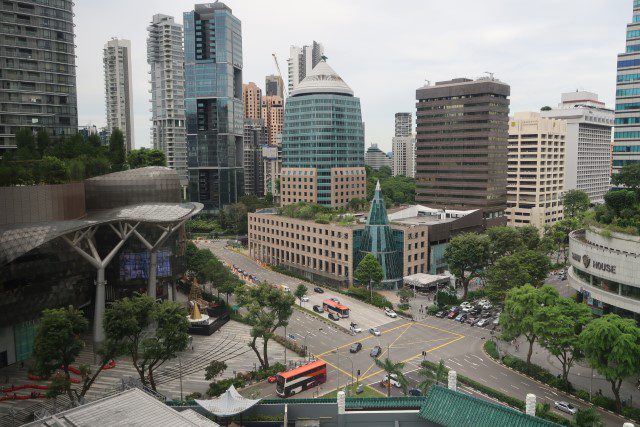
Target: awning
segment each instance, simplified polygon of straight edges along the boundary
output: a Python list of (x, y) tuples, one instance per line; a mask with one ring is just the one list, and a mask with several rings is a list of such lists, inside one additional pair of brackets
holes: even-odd
[(196, 403), (206, 410), (219, 417), (227, 417), (239, 414), (249, 409), (259, 402), (260, 398), (255, 400), (246, 398), (239, 394), (232, 384), (227, 391), (217, 398), (209, 400), (195, 400)]

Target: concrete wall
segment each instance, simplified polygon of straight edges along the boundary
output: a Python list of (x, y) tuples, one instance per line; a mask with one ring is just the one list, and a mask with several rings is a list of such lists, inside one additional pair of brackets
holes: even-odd
[(83, 182), (72, 183), (51, 185), (0, 187), (0, 226), (5, 225), (68, 220), (76, 219), (85, 215), (85, 194)]
[(6, 326), (4, 327), (0, 327), (0, 353), (7, 351), (7, 364), (15, 363), (16, 359), (14, 336), (13, 326)]

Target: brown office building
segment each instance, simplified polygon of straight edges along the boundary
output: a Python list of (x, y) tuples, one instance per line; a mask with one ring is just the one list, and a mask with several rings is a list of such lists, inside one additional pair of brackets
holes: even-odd
[(425, 86), (416, 90), (417, 108), (416, 163), (416, 202), (435, 208), (466, 210), (481, 209), (487, 226), (502, 225), (506, 224), (507, 193), (508, 123), (510, 86), (491, 77), (474, 80), (461, 78)]

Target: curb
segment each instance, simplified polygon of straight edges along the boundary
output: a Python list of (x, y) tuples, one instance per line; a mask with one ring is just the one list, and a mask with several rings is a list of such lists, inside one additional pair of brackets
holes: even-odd
[(482, 348), (483, 353), (492, 361), (497, 364), (509, 370), (514, 373), (524, 377), (544, 387), (548, 388), (557, 392), (565, 396), (579, 401), (589, 406), (601, 411), (618, 417), (625, 421), (628, 421), (634, 423), (638, 421), (626, 418), (621, 414), (619, 414), (611, 411), (607, 409), (584, 400), (576, 395), (570, 394), (564, 391), (551, 386), (540, 381), (525, 374), (506, 365), (500, 361), (498, 361), (488, 354), (484, 348), (484, 344), (483, 343)]
[(300, 312), (308, 316), (311, 316), (316, 319), (322, 321), (322, 323), (335, 327), (338, 330), (348, 335), (352, 335), (351, 332), (342, 326), (337, 324), (336, 322), (332, 323), (328, 322), (328, 320), (321, 316), (317, 315), (309, 310), (307, 309), (302, 308), (295, 304), (294, 308)]

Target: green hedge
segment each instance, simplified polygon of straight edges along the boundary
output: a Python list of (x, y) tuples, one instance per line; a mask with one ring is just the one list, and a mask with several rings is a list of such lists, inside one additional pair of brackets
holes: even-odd
[(499, 354), (494, 341), (486, 341), (484, 344), (484, 349), (487, 353), (490, 356), (495, 359), (499, 359)]
[(380, 308), (388, 307), (392, 309), (393, 304), (382, 295), (374, 291), (371, 298), (371, 292), (367, 289), (363, 287), (356, 287), (352, 286), (345, 291), (339, 291), (344, 294), (355, 298)]
[(566, 389), (564, 381), (545, 369), (535, 364), (529, 364), (525, 361), (516, 357), (509, 355), (505, 355), (502, 360), (505, 365), (546, 384), (561, 390), (572, 392), (574, 389), (570, 382), (568, 385), (568, 390)]
[(236, 378), (229, 378), (210, 383), (209, 388), (206, 392), (208, 396), (212, 397), (216, 397), (224, 393), (232, 384), (237, 389), (244, 387), (246, 383), (244, 380)]
[(269, 268), (274, 271), (297, 279), (307, 281), (308, 279), (301, 274), (291, 271), (285, 267), (281, 265), (269, 265)]

